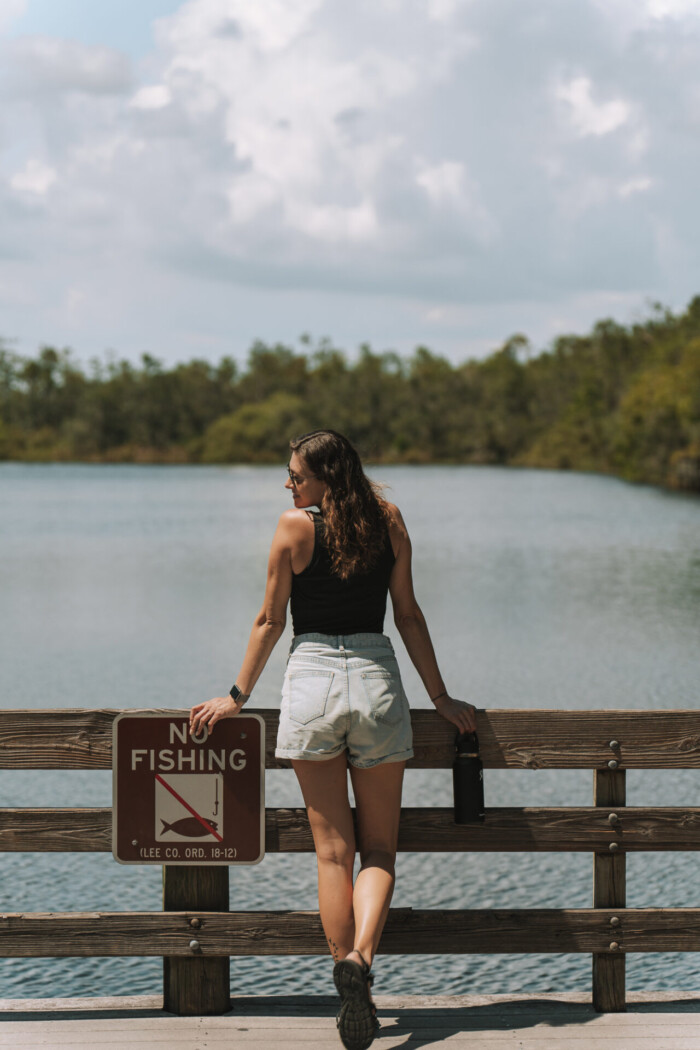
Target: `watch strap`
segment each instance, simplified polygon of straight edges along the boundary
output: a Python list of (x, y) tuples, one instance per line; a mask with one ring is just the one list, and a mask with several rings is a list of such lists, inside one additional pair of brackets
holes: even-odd
[(237, 685), (234, 683), (230, 690), (230, 694), (234, 701), (239, 702), (242, 704), (245, 704), (249, 698), (249, 694), (244, 694)]

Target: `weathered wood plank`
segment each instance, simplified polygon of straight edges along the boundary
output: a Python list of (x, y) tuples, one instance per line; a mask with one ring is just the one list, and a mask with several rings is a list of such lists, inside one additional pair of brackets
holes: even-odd
[[(148, 1023), (137, 1019), (96, 1021), (89, 1016), (73, 1023), (63, 1020), (46, 1023), (24, 1020), (12, 1025), (12, 1033), (0, 1033), (0, 1046), (9, 1050), (91, 1050), (102, 1044), (113, 1050), (140, 1050), (153, 1046), (176, 1050), (200, 1050), (230, 1050), (231, 1046), (271, 1050), (281, 1044), (311, 1050), (336, 1050), (340, 1046), (333, 1011), (322, 1018), (288, 1017), (276, 1011), (267, 1019), (244, 1014), (223, 1018), (221, 1027), (210, 1018), (181, 1021), (164, 1015)], [(478, 1009), (439, 1012), (412, 1007), (409, 1016), (387, 1009), (381, 998), (378, 1004), (382, 1023), (381, 1050), (446, 1047), (461, 1050), (551, 1050), (570, 1050), (575, 1046), (591, 1050), (700, 1050), (700, 1036), (689, 1020), (668, 1032), (661, 1017), (648, 1022), (648, 1032), (634, 1026), (625, 1018), (618, 1018), (614, 1029), (601, 1024), (601, 1018), (577, 1017), (531, 1028), (526, 1019), (516, 1018), (512, 1026), (490, 1020), (485, 1024), (478, 1023)]]
[[(440, 995), (380, 994), (376, 997), (382, 1008), (420, 1018), (424, 1011), (466, 1016), (474, 1010), (476, 1020), (508, 1017), (533, 1025), (541, 1015), (549, 1025), (556, 1018), (575, 1019), (585, 1017), (587, 1023), (615, 1027), (619, 1024), (644, 1026), (650, 1016), (667, 1019), (669, 1025), (692, 1023), (693, 1015), (700, 1013), (700, 992), (687, 990), (630, 991), (627, 998), (632, 1010), (623, 1018), (593, 1015), (589, 995), (582, 991), (525, 993), (521, 992)], [(51, 1021), (58, 1018), (75, 1019), (123, 1019), (127, 1018), (162, 1019), (162, 995), (117, 995), (109, 996), (0, 999), (4, 1019), (14, 1021), (28, 1020)], [(234, 995), (231, 1003), (236, 1017), (247, 1017), (265, 1022), (285, 1017), (334, 1018), (337, 1012), (337, 994), (286, 994), (282, 988), (278, 994)], [(222, 1018), (215, 1024), (226, 1027), (226, 1019)]]
[[(402, 811), (398, 849), (402, 852), (608, 852), (610, 843), (616, 842), (620, 852), (649, 851), (700, 850), (700, 808), (664, 807), (653, 809), (642, 807), (605, 807), (604, 812), (591, 807), (520, 808), (515, 807), (489, 808), (484, 825), (457, 826), (453, 823), (453, 809), (446, 807), (405, 807)], [(80, 809), (0, 808), (0, 852), (111, 852), (112, 810), (107, 808)], [(266, 853), (313, 853), (313, 844), (305, 810), (301, 808), (267, 808), (266, 813)], [(619, 818), (615, 826), (608, 821), (611, 814)]]
[[(326, 954), (327, 948), (317, 912), (259, 912), (209, 913), (190, 910), (176, 913), (23, 913), (0, 915), (0, 955), (8, 957), (113, 956), (139, 956), (160, 955), (192, 957), (192, 917), (201, 920), (196, 939), (203, 955), (293, 955)], [(573, 952), (608, 952), (610, 943), (610, 919), (619, 915), (618, 934), (621, 952), (700, 951), (700, 909), (624, 909), (429, 910), (395, 909), (391, 911), (379, 950), (385, 954), (439, 954)]]
[(26, 808), (0, 808), (0, 851), (7, 852), (112, 852), (112, 808)]
[[(618, 847), (615, 853), (610, 848), (604, 853), (595, 852), (594, 857), (593, 902), (594, 908), (624, 908), (626, 901), (626, 857), (620, 848), (622, 837), (621, 828), (626, 825), (627, 819), (624, 809), (615, 808), (614, 818), (609, 824), (611, 841)], [(609, 951), (605, 953), (594, 953), (592, 959), (592, 997), (595, 1010), (599, 1012), (621, 1012), (625, 1010), (625, 957), (621, 952)], [(611, 807), (624, 807), (626, 800), (626, 775), (624, 771), (607, 769), (594, 771), (594, 805), (604, 810), (609, 819)], [(614, 916), (611, 922), (610, 933), (611, 944), (621, 943), (623, 926), (620, 916)]]
[[(191, 951), (188, 957), (176, 956), (163, 958), (163, 997), (164, 1009), (181, 1016), (210, 1016), (224, 1013), (230, 1009), (230, 964), (228, 956), (213, 956)], [(229, 912), (229, 872), (227, 867), (213, 866), (166, 866), (163, 870), (163, 912), (181, 911), (188, 908), (208, 911)], [(189, 920), (191, 943), (196, 943), (201, 921), (194, 917)]]
[[(375, 996), (383, 1028), (377, 1047), (443, 1047), (536, 1050), (700, 1050), (696, 1005), (681, 1001), (659, 999), (659, 993), (648, 993), (641, 1002), (640, 1012), (623, 1015), (594, 1015), (584, 996), (539, 995), (423, 997)], [(335, 1025), (337, 996), (276, 996), (236, 997), (232, 1014), (216, 1018), (175, 1018), (163, 1012), (155, 996), (126, 999), (3, 1000), (4, 1023), (0, 1046), (9, 1050), (36, 1050), (48, 1047), (92, 1050), (100, 1044), (115, 1050), (162, 1047), (166, 1050), (250, 1046), (260, 1050), (292, 1045), (318, 1050), (338, 1050), (340, 1045)]]
[(119, 710), (58, 709), (54, 710), (11, 710), (0, 712), (0, 768), (31, 769), (100, 769), (111, 768), (112, 740), (112, 724)]
[[(700, 768), (700, 711), (623, 711), (493, 710), (478, 713), (478, 729), (484, 764), (487, 768), (605, 768), (612, 756), (625, 768)], [(0, 768), (33, 768), (102, 769), (111, 767), (111, 726), (117, 710), (76, 710), (0, 711)], [(416, 709), (412, 712), (415, 756), (408, 765), (413, 768), (446, 768), (452, 765), (454, 736), (453, 728), (434, 711)], [(266, 768), (281, 768), (286, 764), (273, 758), (278, 718), (278, 710), (256, 709), (266, 723)], [(186, 711), (166, 709), (150, 709), (184, 717)], [(613, 753), (609, 745), (614, 738), (621, 746)]]

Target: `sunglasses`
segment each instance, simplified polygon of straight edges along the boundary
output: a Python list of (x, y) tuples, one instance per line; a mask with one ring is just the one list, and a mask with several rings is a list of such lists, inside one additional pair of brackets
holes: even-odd
[(304, 476), (297, 474), (291, 470), (290, 466), (291, 465), (287, 464), (287, 471), (290, 480), (293, 485), (297, 487), (310, 478), (315, 478), (315, 475)]

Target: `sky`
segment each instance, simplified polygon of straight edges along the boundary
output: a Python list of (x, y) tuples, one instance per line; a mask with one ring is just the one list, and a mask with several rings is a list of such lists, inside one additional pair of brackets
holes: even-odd
[(454, 362), (484, 357), (521, 331), (539, 351), (564, 332), (585, 332), (601, 317), (627, 324), (645, 319), (654, 301), (680, 311), (700, 289), (700, 0), (352, 0), (0, 0), (0, 336), (15, 353), (33, 354), (41, 344), (72, 348), (79, 361), (109, 353), (135, 361), (146, 352), (168, 363), (193, 359), (244, 358), (255, 339), (301, 347), (299, 337), (328, 338), (352, 357), (361, 343), (409, 355), (421, 344)]

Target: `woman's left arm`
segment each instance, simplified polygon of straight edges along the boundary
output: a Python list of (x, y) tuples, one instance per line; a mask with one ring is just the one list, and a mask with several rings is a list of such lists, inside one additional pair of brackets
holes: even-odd
[[(295, 537), (296, 511), (282, 513), (273, 539), (268, 564), (266, 589), (263, 605), (254, 622), (242, 666), (235, 680), (242, 693), (247, 697), (252, 691), (275, 645), (284, 631), (286, 620), (286, 610), (291, 592), (292, 578), (292, 545)], [(193, 706), (190, 713), (190, 733), (196, 735), (205, 724), (211, 729), (218, 720), (238, 714), (246, 701), (235, 701), (228, 695)]]

